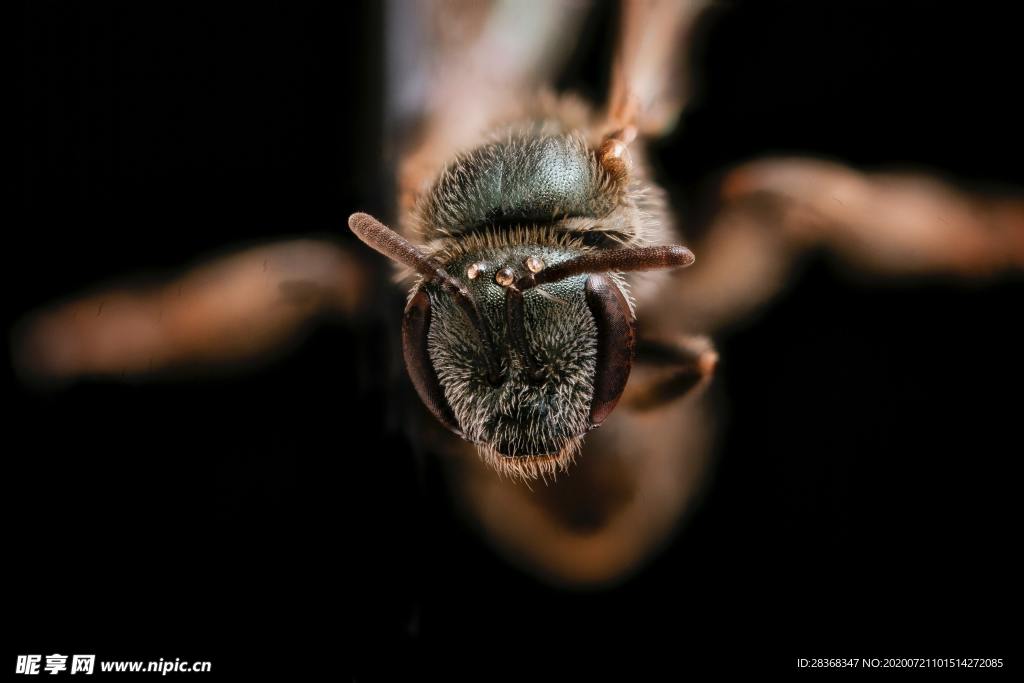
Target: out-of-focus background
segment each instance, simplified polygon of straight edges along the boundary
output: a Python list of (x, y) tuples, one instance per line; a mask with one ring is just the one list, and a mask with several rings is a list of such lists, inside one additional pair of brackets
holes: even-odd
[[(17, 653), (94, 653), (105, 659), (209, 659), (220, 674), (373, 678), (423, 665), (490, 678), (468, 655), (481, 654), (502, 671), (517, 663), (534, 670), (543, 654), (566, 665), (791, 670), (796, 657), (1010, 657), (1017, 647), (1003, 621), (1017, 611), (1020, 423), (1024, 371), (1020, 276), (973, 283), (939, 278), (877, 279), (852, 271), (826, 253), (803, 258), (785, 295), (716, 339), (722, 360), (712, 393), (720, 418), (716, 464), (708, 487), (668, 548), (625, 584), (599, 592), (566, 592), (540, 584), (501, 561), (454, 510), (437, 464), (398, 430), (408, 386), (391, 358), (403, 295), (382, 296), (379, 319), (323, 323), (265, 364), (195, 377), (80, 382), (63, 388), (27, 385), (6, 368), (6, 601)], [(376, 3), (123, 4), (37, 2), (24, 12), (24, 190), (21, 214), (6, 225), (7, 330), (31, 310), (104, 283), (151, 279), (230, 248), (288, 236), (325, 236), (351, 245), (344, 219), (355, 209), (391, 216), (393, 162), (383, 118), (385, 11)], [(700, 23), (692, 51), (696, 91), (679, 131), (655, 147), (653, 159), (683, 218), (699, 219), (714, 183), (733, 165), (766, 154), (800, 154), (840, 160), (861, 169), (923, 170), (975, 190), (1023, 187), (1018, 23), (981, 4), (794, 3), (717, 4)], [(599, 98), (604, 89), (616, 13), (612, 5), (593, 11), (560, 85)]]

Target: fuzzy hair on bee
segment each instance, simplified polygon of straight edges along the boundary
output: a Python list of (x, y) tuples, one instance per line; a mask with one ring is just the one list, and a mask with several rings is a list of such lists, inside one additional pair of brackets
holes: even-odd
[[(579, 106), (568, 99), (560, 118), (557, 105), (522, 123), (502, 126), (446, 165), (412, 209), (412, 221), (423, 249), (406, 242), (395, 252), (396, 233), (362, 218), (352, 224), (353, 230), (372, 247), (419, 272), (408, 299), (404, 337), (406, 364), (420, 397), (443, 424), (477, 446), (480, 457), (499, 472), (520, 479), (546, 478), (568, 469), (579, 452), (587, 432), (599, 426), (615, 406), (628, 378), (633, 351), (636, 306), (625, 272), (689, 265), (693, 255), (681, 247), (644, 250), (652, 235), (660, 234), (661, 197), (633, 162), (628, 146), (636, 134), (631, 128), (609, 131), (579, 123)], [(536, 280), (561, 268), (565, 272), (545, 283)]]
[(650, 243), (667, 235), (664, 191), (649, 181), (644, 164), (633, 164), (637, 149), (630, 151), (618, 137), (633, 137), (634, 131), (600, 131), (594, 116), (580, 114), (584, 104), (575, 97), (554, 98), (548, 94), (538, 98), (535, 106), (527, 109), (522, 122), (500, 126), (484, 136), (484, 142), (448, 162), (428, 190), (420, 196), (411, 213), (411, 230), (423, 240), (430, 252), (445, 252), (451, 243), (489, 226), (557, 226), (558, 231), (581, 236), (587, 246), (629, 246)]
[[(521, 478), (545, 477), (567, 469), (578, 453), (585, 433), (589, 430), (588, 412), (593, 396), (593, 380), (597, 359), (596, 324), (587, 307), (581, 281), (582, 276), (568, 280), (524, 292), (526, 341), (537, 362), (550, 371), (542, 384), (528, 380), (529, 364), (516, 350), (510, 353), (501, 370), (510, 379), (494, 387), (483, 377), (473, 331), (448, 297), (432, 294), (435, 317), (428, 336), (430, 359), (465, 438), (475, 443), (482, 458), (499, 472)], [(478, 291), (485, 300), (501, 299), (500, 286), (492, 281), (497, 264), (525, 260), (527, 253), (550, 265), (569, 258), (583, 244), (543, 229), (534, 228), (485, 233), (473, 239), (474, 247), (461, 258), (452, 262), (454, 271), (465, 263), (494, 264), (480, 268)], [(495, 305), (485, 305), (483, 313), (500, 347), (515, 348), (504, 324), (504, 307), (498, 300)]]

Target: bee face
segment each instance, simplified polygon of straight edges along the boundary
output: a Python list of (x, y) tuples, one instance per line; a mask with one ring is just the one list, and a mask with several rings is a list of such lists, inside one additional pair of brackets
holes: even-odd
[[(417, 290), (407, 309), (405, 331), (406, 358), (412, 378), (429, 408), (449, 427), (477, 445), (481, 455), (500, 471), (530, 477), (568, 467), (582, 442), (583, 435), (594, 426), (595, 384), (600, 383), (601, 325), (593, 310), (590, 277), (610, 282), (606, 277), (581, 274), (509, 294), (519, 279), (580, 255), (578, 248), (522, 244), (470, 251), (446, 264), (446, 271), (463, 283), (476, 304), (496, 357), (497, 375), (492, 374), (482, 334), (447, 290), (427, 281)], [(514, 296), (521, 297), (521, 326), (510, 312)]]
[(605, 145), (596, 150), (579, 131), (548, 132), (517, 128), (453, 160), (419, 200), (413, 214), (420, 235), (437, 251), (429, 257), (361, 217), (354, 228), (370, 245), (425, 277), (410, 299), (403, 326), (404, 359), (415, 387), (432, 413), (451, 430), (476, 444), (483, 458), (500, 471), (523, 477), (541, 476), (569, 467), (588, 430), (600, 425), (616, 405), (629, 376), (634, 337), (632, 310), (614, 276), (606, 273), (677, 265), (680, 254), (607, 249), (607, 259), (583, 233), (627, 244), (637, 236), (642, 218), (629, 190), (625, 145), (609, 156)]

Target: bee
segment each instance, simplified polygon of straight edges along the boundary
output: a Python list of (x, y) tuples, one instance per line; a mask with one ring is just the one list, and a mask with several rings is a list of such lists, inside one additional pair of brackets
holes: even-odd
[[(359, 239), (401, 267), (398, 278), (410, 286), (405, 308), (384, 313), (401, 317), (401, 345), (408, 377), (425, 409), (410, 413), (406, 429), (416, 443), (439, 456), (460, 505), (499, 552), (527, 571), (561, 585), (603, 585), (629, 575), (664, 543), (700, 488), (711, 460), (715, 418), (705, 398), (719, 359), (709, 336), (750, 314), (782, 288), (797, 253), (824, 245), (864, 270), (883, 273), (936, 272), (972, 277), (1024, 266), (1024, 209), (1018, 198), (981, 197), (921, 176), (866, 175), (836, 163), (796, 158), (756, 160), (732, 170), (720, 184), (718, 210), (698, 242), (682, 238), (646, 160), (645, 144), (670, 131), (686, 105), (685, 48), (705, 5), (698, 2), (623, 2), (608, 95), (600, 104), (550, 90), (584, 12), (578, 3), (467, 3), (458, 14), (439, 2), (434, 16), (417, 5), (402, 15), (406, 40), (393, 40), (394, 92), (421, 94), (411, 102), (394, 96), (395, 121), (411, 121), (396, 137), (405, 154), (398, 170), (400, 220), (395, 230), (365, 212), (352, 214), (347, 224)], [(338, 243), (307, 240), (258, 247), (221, 258), (160, 287), (109, 290), (46, 309), (24, 322), (16, 363), (26, 377), (134, 376), (194, 363), (218, 364), (257, 356), (281, 345), (304, 321), (323, 314), (353, 318), (369, 304), (374, 264)]]
[(628, 380), (636, 341), (635, 306), (623, 274), (688, 266), (695, 257), (683, 246), (644, 246), (644, 235), (655, 231), (645, 204), (647, 187), (631, 177), (628, 143), (636, 134), (628, 129), (614, 132), (595, 145), (587, 132), (544, 121), (499, 134), (494, 141), (457, 157), (416, 205), (416, 219), (431, 249), (426, 253), (367, 214), (357, 212), (349, 220), (350, 227), (365, 243), (419, 275), (405, 310), (402, 332), (405, 363), (415, 388), (430, 412), (449, 430), (476, 445), (482, 458), (500, 472), (529, 479), (568, 470), (589, 431), (601, 426), (618, 403)]

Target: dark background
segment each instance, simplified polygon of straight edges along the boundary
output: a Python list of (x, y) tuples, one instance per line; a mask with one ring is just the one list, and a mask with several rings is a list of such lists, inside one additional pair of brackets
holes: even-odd
[[(221, 675), (374, 679), (409, 669), (486, 677), (524, 668), (528, 672), (639, 670), (793, 670), (796, 657), (1005, 657), (1013, 667), (1020, 643), (1007, 623), (1020, 616), (1016, 460), (1021, 456), (1021, 277), (966, 284), (935, 278), (879, 282), (847, 271), (826, 254), (810, 254), (799, 266), (787, 295), (716, 340), (723, 359), (713, 398), (721, 416), (719, 454), (711, 484), (669, 549), (624, 585), (604, 592), (561, 592), (537, 583), (498, 560), (453, 510), (436, 462), (415, 452), (399, 425), (408, 389), (389, 356), (402, 295), (380, 294), (380, 320), (322, 323), (279, 357), (250, 371), (122, 383), (90, 381), (57, 391), (26, 387), (7, 366), (5, 608), (15, 654), (94, 653), (101, 659), (209, 659)], [(123, 4), (33, 2), (24, 14), (24, 192), (20, 216), (7, 223), (5, 269), (9, 321), (65, 295), (124, 277), (158, 275), (232, 247), (292, 235), (328, 236), (350, 244), (344, 220), (356, 208), (390, 215), (381, 82), (384, 16), (373, 3)], [(698, 95), (679, 132), (657, 147), (655, 158), (680, 210), (698, 208), (701, 195), (727, 166), (766, 153), (800, 153), (839, 159), (863, 168), (924, 169), (977, 188), (1024, 184), (1021, 168), (1019, 23), (976, 2), (944, 10), (929, 2), (720, 5), (706, 18), (694, 47)], [(603, 86), (615, 10), (595, 14), (562, 83), (596, 96)]]

